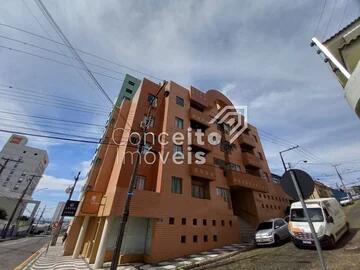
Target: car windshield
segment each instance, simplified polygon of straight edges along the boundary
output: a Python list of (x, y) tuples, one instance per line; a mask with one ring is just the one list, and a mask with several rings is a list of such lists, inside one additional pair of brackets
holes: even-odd
[[(321, 208), (308, 208), (308, 212), (312, 222), (320, 222), (324, 221), (323, 213), (322, 212)], [(291, 209), (290, 219), (291, 221), (306, 222), (307, 220), (304, 214), (304, 210), (302, 208), (300, 209)]]
[(262, 222), (264, 223), (260, 223), (258, 226), (257, 230), (260, 231), (258, 230), (263, 230), (272, 229), (272, 227), (273, 223), (271, 222)]

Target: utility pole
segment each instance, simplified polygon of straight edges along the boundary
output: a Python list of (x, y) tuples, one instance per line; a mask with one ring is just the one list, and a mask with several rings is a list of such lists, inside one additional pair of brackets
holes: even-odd
[(294, 146), (279, 152), (280, 156), (285, 172), (287, 171), (287, 168), (284, 160), (282, 154), (289, 151), (293, 150), (300, 147), (298, 146), (300, 145), (295, 145), (297, 146)]
[(42, 218), (46, 208), (46, 204), (42, 211), (40, 216), (37, 221), (36, 226), (35, 224), (34, 231), (36, 229), (39, 223)]
[[(51, 242), (51, 246), (55, 246), (57, 241), (57, 239), (61, 231), (62, 226), (63, 224), (64, 216), (61, 215), (60, 219), (58, 223), (58, 227), (55, 229)], [(67, 201), (71, 200), (73, 193), (80, 176), (81, 172), (79, 171), (77, 175), (74, 178), (74, 184), (69, 193), (69, 196)]]
[(338, 170), (338, 168), (336, 168), (340, 165), (339, 164), (335, 164), (331, 166), (335, 167), (334, 168), (339, 178), (346, 193), (349, 199), (352, 199), (352, 197), (350, 193), (351, 192), (348, 192), (344, 182), (343, 179), (343, 178)]
[[(136, 175), (139, 163), (140, 157), (143, 151), (145, 142), (144, 141), (145, 135), (149, 126), (151, 113), (157, 98), (160, 92), (165, 88), (167, 82), (165, 80), (150, 103), (146, 117), (146, 120), (142, 128), (142, 132), (139, 144), (138, 144), (136, 160), (132, 171), (126, 199), (124, 209), (122, 214), (121, 219), (118, 237), (117, 236), (116, 246), (113, 254), (112, 259), (110, 270), (116, 270), (117, 268), (119, 259), (126, 226), (129, 215), (130, 207), (131, 200), (134, 192), (136, 181)], [(166, 97), (169, 95), (169, 91), (165, 90), (164, 97)]]
[(2, 239), (6, 238), (7, 233), (15, 215), (27, 191), (35, 177), (40, 177), (42, 176), (35, 175), (31, 175), (31, 178), (28, 183), (26, 187), (23, 191), (22, 194), (17, 202), (13, 211), (8, 221), (4, 230), (3, 231)]
[(19, 159), (17, 160), (16, 160), (9, 158), (5, 158), (3, 157), (0, 159), (5, 160), (4, 164), (0, 164), (0, 177), (2, 173), (6, 166), (7, 166), (8, 162), (13, 161), (17, 163), (23, 162)]

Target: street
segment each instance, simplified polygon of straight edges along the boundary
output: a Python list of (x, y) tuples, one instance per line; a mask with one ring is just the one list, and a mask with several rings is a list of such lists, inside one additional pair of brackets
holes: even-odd
[[(321, 269), (318, 257), (315, 249), (298, 249), (290, 242), (278, 247), (272, 247), (258, 248), (251, 251), (245, 252), (226, 260), (209, 265), (200, 269), (208, 269), (208, 268), (220, 270), (231, 269), (274, 269), (295, 270), (302, 269)], [(324, 250), (323, 252), (328, 269), (333, 269), (360, 270), (360, 264), (359, 253), (360, 251), (360, 200), (354, 204), (345, 208), (350, 224), (350, 232), (340, 239), (334, 250)]]
[(46, 236), (33, 236), (35, 237), (23, 238), (13, 240), (5, 241), (0, 243), (0, 270), (11, 270), (13, 269), (24, 261), (30, 256), (42, 247), (50, 239)]

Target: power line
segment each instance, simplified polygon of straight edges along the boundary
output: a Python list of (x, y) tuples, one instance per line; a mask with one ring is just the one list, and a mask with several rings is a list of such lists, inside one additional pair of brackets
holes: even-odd
[[(129, 70), (137, 73), (142, 74), (150, 78), (156, 79), (156, 81), (162, 81), (162, 79), (160, 78), (144, 72), (131, 67), (114, 61), (100, 56), (83, 50), (78, 48), (75, 48), (77, 51), (85, 55), (87, 55), (98, 59), (112, 64)], [(22, 32), (50, 42), (55, 43), (62, 46), (67, 46), (63, 43), (59, 42), (55, 40), (32, 32), (18, 27), (13, 26), (3, 23), (0, 22), (0, 26), (2, 26), (13, 30)]]
[(66, 123), (83, 125), (90, 126), (100, 127), (104, 128), (105, 126), (103, 125), (91, 123), (85, 122), (77, 121), (62, 119), (54, 118), (43, 116), (41, 116), (29, 115), (17, 112), (1, 111), (0, 109), (0, 113), (5, 114), (11, 115), (22, 116), (32, 118), (47, 120), (55, 121), (60, 122)]
[[(43, 56), (29, 52), (23, 50), (17, 49), (11, 47), (0, 45), (0, 48), (7, 49), (11, 51), (28, 55), (52, 62), (63, 65), (78, 69), (84, 70), (84, 69), (78, 66), (67, 63), (51, 58)], [(105, 77), (115, 80), (121, 80), (121, 78), (118, 78), (111, 76), (98, 72), (92, 71), (92, 73)]]
[[(74, 58), (70, 56), (63, 53), (60, 53), (56, 51), (46, 48), (40, 46), (32, 43), (23, 41), (6, 36), (2, 35), (0, 35), (0, 38), (8, 40), (28, 46), (42, 50), (47, 52), (61, 56), (66, 58), (73, 59), (75, 59)], [(122, 75), (126, 75), (125, 74), (124, 72), (120, 72), (116, 70), (110, 68), (94, 63), (87, 61), (83, 61), (86, 63), (103, 69), (109, 71)]]
[(36, 0), (36, 2), (39, 8), (45, 17), (61, 39), (67, 46), (70, 51), (73, 55), (75, 59), (77, 59), (80, 64), (87, 73), (98, 89), (106, 98), (113, 106), (115, 106), (114, 102), (112, 100), (105, 90), (97, 80), (90, 69), (87, 67), (86, 63), (85, 63), (64, 34), (51, 15), (41, 0)]

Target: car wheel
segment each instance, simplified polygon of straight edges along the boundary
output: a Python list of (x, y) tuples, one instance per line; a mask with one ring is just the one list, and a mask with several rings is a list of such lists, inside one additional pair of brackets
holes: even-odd
[(327, 247), (329, 249), (334, 249), (336, 244), (335, 239), (333, 236), (330, 236), (329, 241)]
[(280, 244), (280, 237), (279, 236), (275, 234), (274, 237), (274, 243), (276, 246)]

